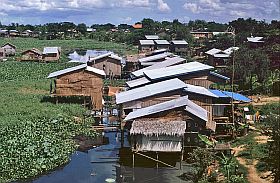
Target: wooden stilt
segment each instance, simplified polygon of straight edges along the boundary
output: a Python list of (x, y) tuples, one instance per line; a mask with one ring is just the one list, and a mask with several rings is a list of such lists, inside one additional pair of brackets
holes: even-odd
[(158, 152), (156, 152), (157, 164), (156, 162), (157, 171), (159, 166), (158, 161)]
[(133, 163), (132, 161), (133, 167), (133, 172), (132, 170), (133, 177), (133, 181), (135, 181), (134, 171), (135, 165), (135, 154), (136, 153), (132, 152), (133, 160), (132, 158)]
[(56, 98), (56, 104), (58, 104), (58, 97), (56, 95), (55, 100)]

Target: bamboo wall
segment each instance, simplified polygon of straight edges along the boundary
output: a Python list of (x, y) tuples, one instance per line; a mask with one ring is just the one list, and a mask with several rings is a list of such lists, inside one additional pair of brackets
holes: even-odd
[(43, 55), (44, 62), (45, 61), (55, 61), (59, 60), (60, 56), (59, 52), (58, 54), (54, 53), (52, 54), (47, 54)]
[(188, 98), (196, 104), (200, 106), (205, 109), (208, 113), (208, 124), (205, 125), (208, 126), (212, 125), (213, 113), (212, 99), (213, 98), (200, 95), (194, 94), (190, 94), (189, 93)]
[(55, 94), (58, 96), (90, 96), (92, 101), (92, 105), (94, 109), (99, 110), (103, 109), (102, 108), (102, 100), (103, 84), (103, 80), (102, 76), (83, 70), (79, 70), (81, 71), (78, 71), (67, 74), (61, 76), (56, 79), (56, 87)]
[(24, 61), (37, 61), (42, 60), (42, 55), (41, 55), (37, 53), (35, 53), (31, 51), (26, 51), (28, 52), (24, 52), (21, 57), (21, 60)]
[(110, 76), (119, 77), (121, 76), (122, 69), (121, 62), (122, 61), (118, 60), (108, 57), (105, 58), (99, 59), (88, 63), (88, 65), (101, 70), (105, 70), (104, 71), (106, 75), (106, 76)]

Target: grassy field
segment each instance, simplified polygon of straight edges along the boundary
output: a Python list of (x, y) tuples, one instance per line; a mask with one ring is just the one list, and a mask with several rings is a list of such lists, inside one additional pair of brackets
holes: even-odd
[[(74, 117), (83, 119), (83, 114), (87, 111), (80, 104), (66, 103), (61, 103), (57, 105), (51, 102), (49, 95), (50, 80), (46, 78), (50, 72), (73, 66), (75, 64), (65, 62), (66, 55), (64, 54), (64, 61), (57, 63), (44, 63), (20, 62), (14, 61), (19, 54), (8, 59), (8, 61), (0, 62), (0, 161), (0, 182), (7, 182), (31, 178), (53, 169), (66, 163), (69, 161), (69, 156), (76, 148), (73, 138), (77, 135), (84, 135), (94, 137), (95, 133), (89, 130), (90, 125), (94, 122), (90, 119), (86, 119), (85, 123), (79, 123), (75, 122)], [(17, 38), (18, 39), (0, 39), (0, 45), (9, 42), (16, 45), (19, 52), (32, 47), (42, 48), (45, 46), (61, 46), (63, 52), (76, 49), (104, 49), (113, 51), (122, 54), (131, 52), (127, 46), (111, 43), (104, 43), (91, 40), (45, 40)]]
[[(61, 60), (63, 61), (67, 61), (67, 55), (77, 49), (78, 50), (85, 50), (89, 49), (100, 50), (105, 50), (112, 51), (122, 56), (129, 54), (133, 54), (138, 52), (137, 51), (136, 49), (129, 45), (117, 44), (118, 43), (108, 42), (101, 42), (94, 40), (90, 39), (72, 40), (41, 40), (34, 38), (0, 38), (0, 45), (2, 45), (8, 42), (9, 42), (17, 46), (17, 56), (20, 56), (20, 53), (25, 50), (33, 48), (37, 48), (41, 50), (45, 47), (50, 46), (58, 46), (62, 48), (62, 55)], [(11, 59), (15, 59), (15, 56), (14, 58)]]

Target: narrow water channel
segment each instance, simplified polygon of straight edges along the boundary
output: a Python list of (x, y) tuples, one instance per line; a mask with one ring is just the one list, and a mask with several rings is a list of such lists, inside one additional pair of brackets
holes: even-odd
[[(175, 183), (186, 182), (177, 177), (190, 168), (184, 165), (182, 170), (178, 170), (171, 168), (162, 166), (158, 164), (159, 168), (156, 168), (157, 164), (156, 162), (140, 156), (138, 155), (135, 156), (135, 168), (132, 167), (132, 156), (126, 133), (125, 138), (124, 145), (121, 149), (120, 133), (109, 131), (104, 132), (104, 137), (109, 139), (109, 143), (101, 146), (95, 147), (85, 152), (76, 151), (71, 157), (71, 161), (64, 167), (49, 174), (44, 175), (33, 181), (35, 183), (96, 183), (117, 182), (121, 183), (125, 182), (154, 183)], [(173, 154), (159, 154), (159, 159), (179, 168), (178, 156)], [(147, 154), (152, 157), (155, 158), (155, 154)]]

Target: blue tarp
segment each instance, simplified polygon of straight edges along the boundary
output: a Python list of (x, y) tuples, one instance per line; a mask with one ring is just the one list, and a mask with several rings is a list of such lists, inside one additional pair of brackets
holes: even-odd
[(211, 92), (221, 98), (233, 98), (233, 100), (245, 102), (252, 102), (250, 101), (252, 100), (247, 97), (238, 93), (226, 91), (216, 90), (210, 90)]

